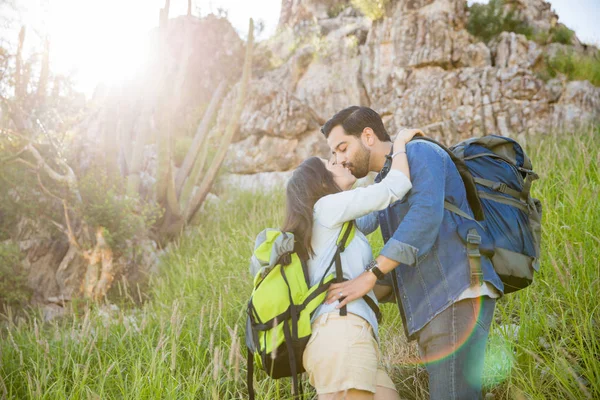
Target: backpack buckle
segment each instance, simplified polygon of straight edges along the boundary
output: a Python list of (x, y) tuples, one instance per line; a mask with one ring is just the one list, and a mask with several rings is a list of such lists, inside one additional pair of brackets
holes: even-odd
[(507, 186), (505, 183), (495, 182), (492, 187), (492, 189), (503, 193), (506, 191)]
[(477, 232), (477, 231), (473, 229), (468, 232), (467, 237), (467, 256), (475, 258), (480, 258), (481, 256), (479, 249), (479, 245), (481, 244), (481, 236)]
[(481, 244), (481, 237), (476, 233), (468, 233), (467, 236), (467, 241), (469, 244), (473, 244), (477, 245)]
[(482, 272), (471, 272), (471, 275), (470, 280), (471, 286), (475, 286), (480, 285), (484, 282), (484, 277)]

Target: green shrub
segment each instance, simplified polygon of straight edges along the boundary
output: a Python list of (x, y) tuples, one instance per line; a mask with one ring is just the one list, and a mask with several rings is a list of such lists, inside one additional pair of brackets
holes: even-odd
[[(63, 212), (59, 201), (47, 195), (41, 188), (36, 174), (22, 164), (13, 162), (3, 162), (3, 160), (9, 160), (22, 149), (23, 144), (15, 140), (9, 140), (8, 137), (0, 134), (0, 241), (8, 240), (15, 227), (22, 218), (26, 218), (36, 221), (40, 227), (52, 226), (48, 221), (53, 220), (58, 221), (62, 218)], [(46, 178), (45, 172), (40, 172), (40, 178), (47, 190), (59, 196), (63, 196), (66, 192), (66, 188)], [(23, 155), (31, 164), (34, 160)]]
[(0, 309), (7, 305), (12, 307), (17, 306), (19, 307), (25, 305), (29, 300), (31, 292), (26, 283), (26, 273), (21, 265), (21, 254), (18, 246), (10, 242), (0, 243)]
[(104, 233), (108, 243), (115, 251), (122, 252), (128, 245), (127, 241), (142, 237), (148, 234), (152, 226), (161, 215), (158, 206), (141, 201), (138, 197), (133, 198), (125, 195), (124, 181), (119, 179), (111, 179), (99, 168), (93, 168), (80, 180), (80, 190), (82, 198), (82, 206), (81, 213), (83, 218), (90, 227), (99, 226), (105, 228)]
[(552, 43), (559, 43), (563, 44), (568, 45), (572, 44), (572, 39), (575, 33), (564, 25), (559, 25), (551, 30), (551, 39), (550, 37)]
[(554, 57), (546, 59), (543, 74), (549, 77), (556, 77), (559, 73), (565, 75), (568, 80), (587, 80), (595, 86), (600, 86), (600, 52), (596, 52), (594, 56), (581, 55), (571, 52), (566, 52), (562, 51), (557, 53)]
[(545, 45), (549, 43), (551, 38), (551, 33), (547, 30), (538, 30), (533, 33), (533, 34), (529, 39), (534, 41), (535, 42), (540, 45)]
[(513, 10), (505, 11), (504, 0), (491, 0), (486, 4), (482, 4), (476, 3), (469, 7), (469, 16), (467, 24), (467, 30), (473, 35), (481, 39), (486, 43), (503, 32), (513, 32), (530, 37), (533, 35), (533, 29), (524, 21), (519, 19)]

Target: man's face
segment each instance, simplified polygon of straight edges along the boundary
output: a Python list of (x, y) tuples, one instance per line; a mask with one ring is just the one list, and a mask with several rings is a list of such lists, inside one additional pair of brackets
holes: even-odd
[(361, 139), (355, 136), (346, 134), (346, 133), (341, 125), (336, 125), (331, 131), (327, 140), (329, 146), (332, 152), (334, 161), (349, 169), (356, 178), (363, 178), (369, 173), (370, 157), (370, 151), (368, 147), (364, 145)]

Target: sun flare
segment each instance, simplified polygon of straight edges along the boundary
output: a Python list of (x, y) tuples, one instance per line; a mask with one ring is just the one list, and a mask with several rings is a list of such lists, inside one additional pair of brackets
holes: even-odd
[[(147, 50), (145, 46), (147, 32), (157, 24), (159, 4), (156, 2), (156, 8), (144, 6), (141, 1), (135, 0), (126, 1), (108, 0), (100, 2), (68, 0), (60, 0), (52, 2), (43, 17), (51, 44), (51, 62), (56, 70), (75, 72), (77, 84), (85, 91), (92, 91), (98, 82), (110, 85), (118, 84), (130, 78), (142, 67)], [(75, 15), (84, 17), (74, 18)]]

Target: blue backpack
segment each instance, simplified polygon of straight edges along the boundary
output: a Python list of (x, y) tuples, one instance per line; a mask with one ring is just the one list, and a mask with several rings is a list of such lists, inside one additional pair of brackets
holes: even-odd
[[(511, 293), (529, 286), (532, 282), (534, 273), (539, 270), (542, 207), (540, 201), (530, 196), (531, 183), (539, 177), (533, 170), (531, 161), (519, 143), (507, 137), (489, 135), (484, 137), (468, 139), (453, 146), (449, 149), (433, 140), (424, 139), (435, 143), (447, 151), (456, 166), (464, 182), (468, 201), (471, 207), (474, 218), (463, 212), (455, 205), (445, 201), (445, 208), (470, 220), (476, 221), (478, 226), (482, 226), (493, 243), (493, 251), (489, 254), (495, 270), (503, 281), (505, 288), (504, 293)], [(478, 249), (482, 240), (472, 229), (464, 235), (469, 256), (475, 258), (480, 256)], [(477, 264), (471, 262), (472, 274), (481, 276), (481, 269), (477, 270)]]

